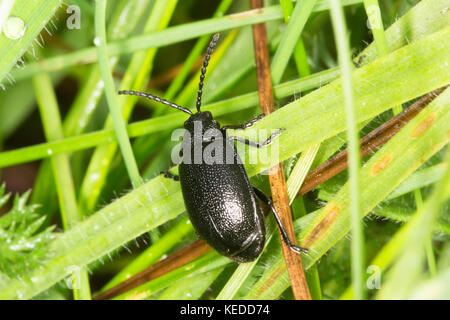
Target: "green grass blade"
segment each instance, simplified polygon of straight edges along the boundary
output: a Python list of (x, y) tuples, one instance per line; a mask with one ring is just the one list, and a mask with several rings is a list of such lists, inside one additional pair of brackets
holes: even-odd
[(311, 13), (318, 0), (306, 0), (304, 1), (298, 1), (292, 13), (292, 16), (283, 35), (278, 48), (271, 62), (271, 73), (272, 81), (275, 85), (279, 83), (289, 60), (289, 59), (293, 52), (296, 44)]
[[(387, 43), (384, 31), (383, 22), (381, 16), (381, 11), (377, 0), (364, 0), (364, 4), (369, 21), (371, 30), (373, 35), (378, 54), (380, 57), (387, 54), (389, 52), (388, 50)], [(402, 106), (397, 106), (393, 108), (394, 116), (402, 111)]]
[[(404, 245), (404, 249), (400, 256), (386, 277), (388, 278), (378, 293), (376, 298), (383, 299), (406, 299), (410, 290), (421, 277), (422, 273), (422, 266), (425, 259), (425, 245), (429, 238), (433, 228), (433, 224), (438, 215), (440, 206), (447, 199), (446, 188), (450, 183), (450, 166), (448, 166), (444, 175), (440, 181), (436, 184), (433, 192), (427, 201), (417, 212), (408, 224), (411, 225), (411, 230), (407, 240)], [(450, 163), (450, 148), (447, 151), (446, 163)]]
[[(5, 36), (3, 32), (0, 35), (0, 56), (2, 57), (0, 60), (0, 83), (6, 84), (5, 83), (4, 79), (16, 63), (23, 55), (28, 48), (33, 45), (34, 40), (52, 17), (56, 9), (60, 6), (61, 2), (60, 0), (37, 0), (35, 1), (21, 0), (14, 1), (14, 4), (9, 15), (11, 17), (17, 17), (23, 20), (25, 28), (23, 36), (22, 36), (17, 39), (11, 39)], [(3, 15), (7, 16), (6, 14), (9, 10), (5, 10)]]
[(391, 200), (420, 188), (427, 186), (438, 181), (444, 173), (446, 169), (447, 165), (445, 162), (440, 164), (436, 165), (416, 172), (410, 176), (395, 189), (393, 191), (386, 199)]
[(210, 271), (200, 273), (191, 277), (182, 279), (178, 281), (173, 285), (166, 289), (162, 295), (158, 297), (158, 300), (198, 300), (210, 286), (213, 281), (220, 275), (224, 268), (219, 267)]
[[(77, 208), (75, 192), (69, 160), (67, 154), (59, 154), (51, 157), (51, 162), (56, 184), (64, 229), (67, 230), (71, 228), (82, 220), (82, 218)], [(47, 74), (42, 74), (33, 78), (33, 83), (42, 119), (43, 127), (48, 141), (57, 140), (63, 138), (63, 133), (59, 109), (55, 94), (53, 90), (53, 85), (50, 78)], [(87, 270), (84, 268), (73, 274), (74, 288), (74, 299), (90, 300), (91, 296), (89, 281)]]
[(117, 97), (115, 86), (112, 78), (107, 51), (105, 23), (106, 0), (100, 0), (96, 2), (95, 26), (96, 24), (96, 37), (95, 41), (98, 49), (99, 65), (102, 76), (105, 86), (105, 92), (108, 102), (109, 109), (112, 116), (117, 137), (124, 160), (131, 180), (134, 187), (138, 187), (142, 182), (127, 133), (125, 124), (123, 120)]
[(339, 0), (331, 0), (331, 13), (336, 45), (338, 53), (338, 59), (341, 67), (343, 91), (344, 91), (347, 129), (349, 169), (350, 206), (352, 231), (351, 259), (352, 271), (352, 282), (355, 288), (355, 297), (359, 300), (365, 299), (364, 272), (364, 255), (365, 257), (363, 228), (360, 216), (360, 180), (359, 176), (360, 156), (359, 136), (357, 126), (354, 103), (354, 94), (351, 76), (351, 58), (348, 40), (347, 29), (342, 8)]

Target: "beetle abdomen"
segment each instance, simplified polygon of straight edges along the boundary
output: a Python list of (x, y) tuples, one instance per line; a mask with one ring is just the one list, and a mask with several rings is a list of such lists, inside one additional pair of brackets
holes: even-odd
[(239, 262), (247, 262), (256, 259), (263, 249), (265, 237), (265, 229), (262, 211), (242, 165), (236, 164), (180, 164), (179, 169), (181, 187), (186, 208), (194, 228), (203, 239), (221, 254)]

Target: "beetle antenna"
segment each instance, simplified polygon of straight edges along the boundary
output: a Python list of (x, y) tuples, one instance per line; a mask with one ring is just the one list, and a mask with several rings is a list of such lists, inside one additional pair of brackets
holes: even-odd
[(197, 111), (200, 111), (201, 101), (203, 90), (202, 92), (203, 86), (203, 82), (205, 78), (206, 70), (207, 67), (212, 53), (215, 46), (219, 38), (219, 34), (215, 34), (212, 39), (208, 47), (205, 59), (203, 63), (203, 68), (202, 66), (201, 72), (199, 86), (196, 105)]
[(127, 90), (122, 90), (124, 91), (118, 91), (119, 96), (120, 95), (133, 95), (150, 99), (164, 104), (179, 110), (189, 114), (192, 115), (194, 114), (188, 109), (166, 100), (151, 94), (143, 92)]

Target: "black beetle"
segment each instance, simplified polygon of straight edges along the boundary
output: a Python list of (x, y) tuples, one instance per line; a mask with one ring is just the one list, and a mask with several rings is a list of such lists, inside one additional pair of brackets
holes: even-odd
[[(220, 127), (219, 123), (213, 119), (211, 112), (207, 111), (200, 111), (203, 83), (208, 63), (219, 36), (215, 34), (209, 44), (201, 72), (196, 106), (198, 111), (194, 114), (188, 109), (147, 93), (134, 91), (119, 91), (119, 94), (135, 95), (151, 99), (182, 111), (190, 115), (189, 119), (183, 124), (186, 130), (182, 144), (184, 150), (191, 150), (183, 153), (183, 160), (179, 167), (179, 177), (166, 171), (164, 176), (180, 182), (185, 205), (191, 221), (198, 235), (221, 254), (237, 262), (249, 262), (255, 260), (260, 254), (263, 249), (265, 241), (265, 229), (263, 212), (258, 202), (257, 197), (268, 205), (273, 212), (285, 243), (293, 250), (298, 253), (307, 251), (307, 249), (293, 245), (288, 236), (270, 199), (260, 190), (252, 187), (234, 145), (234, 140), (259, 148), (270, 144), (273, 138), (279, 134), (280, 130), (273, 134), (263, 143), (254, 142), (249, 140), (226, 135), (226, 129), (243, 129), (249, 127), (263, 116), (260, 116), (242, 125)], [(213, 149), (211, 159), (205, 159), (202, 152), (213, 144), (219, 143), (220, 148)], [(201, 159), (196, 159), (196, 150), (200, 151)]]

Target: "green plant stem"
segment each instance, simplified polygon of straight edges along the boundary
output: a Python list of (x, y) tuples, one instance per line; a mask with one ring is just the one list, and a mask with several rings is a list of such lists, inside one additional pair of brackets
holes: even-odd
[[(433, 251), (432, 238), (432, 233), (429, 238), (426, 240), (425, 244), (425, 248), (428, 266), (430, 276), (432, 277), (436, 276), (436, 263)], [(420, 189), (416, 189), (415, 191), (414, 189), (414, 196), (416, 204), (416, 209), (419, 210), (421, 209), (423, 205), (423, 201), (421, 191)]]
[(96, 2), (95, 21), (96, 38), (99, 62), (100, 69), (105, 86), (105, 92), (108, 102), (109, 109), (113, 120), (118, 141), (127, 170), (134, 187), (141, 186), (142, 182), (136, 162), (134, 157), (129, 139), (119, 106), (115, 88), (110, 70), (108, 55), (106, 45), (105, 15), (106, 7), (106, 0), (99, 0)]
[[(82, 219), (77, 208), (74, 188), (68, 154), (59, 154), (51, 157), (51, 163), (55, 180), (63, 224), (64, 229), (68, 230), (81, 221)], [(46, 74), (42, 74), (34, 77), (33, 82), (44, 129), (48, 141), (63, 139), (63, 133), (58, 105), (50, 77)], [(86, 268), (82, 268), (73, 273), (74, 289), (74, 298), (78, 300), (91, 300), (91, 295), (88, 274)]]
[(380, 8), (377, 0), (364, 0), (364, 6), (370, 23), (370, 27), (373, 35), (375, 44), (380, 57), (389, 53), (383, 25), (383, 21), (382, 21)]
[(355, 289), (355, 298), (359, 300), (365, 299), (366, 296), (364, 282), (364, 238), (363, 229), (360, 212), (359, 177), (360, 155), (359, 138), (356, 121), (351, 74), (351, 57), (347, 35), (347, 30), (342, 7), (339, 0), (330, 0), (331, 14), (339, 61), (341, 68), (343, 89), (344, 93), (347, 124), (348, 147), (349, 153), (349, 173), (350, 205), (352, 232), (351, 257), (352, 275), (352, 282)]
[[(370, 27), (372, 32), (379, 57), (381, 57), (389, 53), (389, 51), (385, 35), (383, 23), (381, 16), (381, 11), (377, 0), (364, 0), (364, 6), (370, 23)], [(393, 107), (394, 116), (402, 112), (402, 106), (401, 105)]]
[(271, 74), (273, 84), (278, 84), (281, 80), (283, 74), (289, 60), (293, 52), (297, 42), (305, 25), (316, 3), (316, 0), (305, 0), (303, 1), (298, 1), (293, 11), (285, 32), (284, 32), (278, 48), (271, 62)]
[[(306, 76), (310, 74), (310, 70), (307, 58), (307, 54), (304, 45), (303, 39), (301, 35), (297, 39), (293, 53), (297, 68), (297, 70), (300, 76)], [(285, 22), (288, 23), (291, 17), (294, 7), (292, 1), (288, 0), (280, 0), (280, 5), (281, 5)]]

